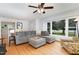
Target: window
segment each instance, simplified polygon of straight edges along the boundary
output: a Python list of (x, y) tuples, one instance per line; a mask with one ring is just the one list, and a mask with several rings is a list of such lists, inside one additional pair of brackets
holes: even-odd
[(53, 21), (52, 24), (53, 34), (60, 35), (65, 35), (65, 20), (61, 20), (59, 21)]
[(77, 18), (71, 18), (70, 20), (69, 18), (69, 23), (68, 34), (70, 36), (75, 36), (76, 32), (76, 22), (74, 20)]
[(47, 30), (49, 33), (50, 35), (50, 23), (48, 21), (47, 26)]

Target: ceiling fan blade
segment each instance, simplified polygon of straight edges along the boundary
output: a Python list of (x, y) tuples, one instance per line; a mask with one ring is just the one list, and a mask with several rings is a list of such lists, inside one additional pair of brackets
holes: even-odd
[(28, 7), (38, 8), (38, 7), (30, 5)]
[(51, 9), (55, 7), (52, 6), (48, 6), (50, 7), (44, 7), (44, 9)]
[(43, 7), (45, 3), (41, 3), (41, 7)]
[(33, 13), (37, 12), (37, 11), (36, 9)]

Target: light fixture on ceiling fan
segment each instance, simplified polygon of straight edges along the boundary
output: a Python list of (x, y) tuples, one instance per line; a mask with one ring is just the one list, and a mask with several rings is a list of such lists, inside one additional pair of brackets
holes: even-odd
[(38, 13), (43, 13), (44, 14), (45, 13), (45, 9), (53, 9), (55, 7), (52, 6), (44, 7), (45, 3), (41, 3), (40, 5), (36, 6), (29, 5), (28, 7), (37, 8), (39, 8), (32, 13), (40, 12)]
[(39, 13), (43, 13), (45, 11), (42, 7), (41, 9), (38, 9), (37, 12)]
[(79, 17), (78, 15), (74, 21), (77, 21), (78, 23), (79, 19)]

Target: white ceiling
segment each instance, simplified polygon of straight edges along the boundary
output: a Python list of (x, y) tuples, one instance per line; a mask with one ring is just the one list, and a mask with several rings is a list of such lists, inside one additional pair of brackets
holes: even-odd
[(0, 17), (8, 18), (17, 19), (26, 20), (30, 20), (40, 18), (41, 19), (52, 15), (64, 12), (70, 10), (77, 8), (79, 8), (79, 4), (75, 3), (46, 3), (45, 6), (54, 6), (54, 9), (46, 10), (45, 9), (46, 13), (45, 14), (41, 14), (37, 13), (33, 14), (33, 11), (36, 10), (36, 9), (28, 7), (28, 5), (32, 5), (36, 6), (39, 4), (37, 3), (38, 4), (34, 3), (0, 3)]

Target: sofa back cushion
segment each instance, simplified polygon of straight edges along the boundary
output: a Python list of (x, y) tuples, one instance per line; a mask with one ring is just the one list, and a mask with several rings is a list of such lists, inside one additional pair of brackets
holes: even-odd
[(16, 32), (16, 36), (22, 37), (26, 36), (24, 37), (31, 36), (35, 36), (36, 35), (36, 31), (24, 31), (20, 32)]
[(49, 33), (46, 31), (41, 31), (41, 36), (49, 36)]

